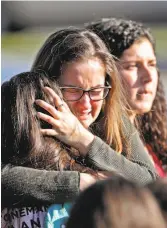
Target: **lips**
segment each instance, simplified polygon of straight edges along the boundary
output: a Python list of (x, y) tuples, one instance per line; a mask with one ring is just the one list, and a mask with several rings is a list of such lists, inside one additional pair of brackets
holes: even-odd
[(78, 115), (79, 119), (84, 119), (88, 118), (89, 114), (90, 116), (91, 110), (87, 110), (85, 111), (79, 112)]
[(85, 110), (78, 112), (79, 115), (83, 115), (88, 114), (92, 111), (90, 108), (89, 110)]
[(145, 94), (152, 94), (152, 90), (148, 89), (142, 89), (144, 90), (139, 90), (138, 94), (140, 95)]
[(138, 98), (145, 100), (149, 100), (150, 98), (150, 96), (151, 98), (153, 94), (151, 90), (142, 90), (137, 93)]

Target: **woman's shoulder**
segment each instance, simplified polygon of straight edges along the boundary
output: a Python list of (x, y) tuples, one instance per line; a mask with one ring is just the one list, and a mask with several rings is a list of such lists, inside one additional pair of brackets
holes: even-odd
[(122, 119), (123, 129), (125, 135), (127, 135), (125, 136), (129, 138), (131, 136), (135, 134), (138, 134), (139, 133), (137, 129), (133, 123), (131, 122), (130, 117), (124, 116), (123, 114)]

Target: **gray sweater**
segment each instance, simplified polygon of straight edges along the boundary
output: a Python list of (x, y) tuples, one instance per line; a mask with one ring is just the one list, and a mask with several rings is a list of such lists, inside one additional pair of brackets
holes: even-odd
[[(2, 169), (1, 181), (2, 199), (2, 206), (4, 207), (14, 205), (15, 207), (42, 204), (49, 204), (66, 202), (73, 200), (79, 193), (80, 174), (76, 171), (52, 171), (40, 170), (18, 166), (13, 166), (10, 164), (3, 164)], [(96, 137), (90, 147), (88, 154), (86, 158), (93, 166), (99, 170), (108, 171), (115, 171), (124, 176), (128, 179), (142, 185), (146, 184), (156, 179), (157, 175), (148, 153), (146, 151), (137, 131), (132, 130), (128, 127), (126, 130), (128, 134), (131, 145), (132, 151), (130, 159), (126, 159), (125, 153), (120, 154), (115, 151), (102, 140), (98, 137)]]

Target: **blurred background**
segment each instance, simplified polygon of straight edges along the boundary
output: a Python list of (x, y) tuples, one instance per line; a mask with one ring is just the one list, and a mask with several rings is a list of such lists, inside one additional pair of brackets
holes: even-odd
[(72, 26), (77, 26), (81, 27), (83, 24), (91, 21), (100, 19), (102, 17), (118, 17), (140, 21), (144, 23), (151, 28), (152, 32), (156, 39), (157, 47), (158, 64), (161, 70), (163, 83), (165, 87), (166, 96), (167, 98), (167, 1), (98, 1), (1, 1), (1, 76), (2, 74), (1, 83), (18, 73), (30, 70), (32, 62), (38, 50), (50, 33), (62, 28)]

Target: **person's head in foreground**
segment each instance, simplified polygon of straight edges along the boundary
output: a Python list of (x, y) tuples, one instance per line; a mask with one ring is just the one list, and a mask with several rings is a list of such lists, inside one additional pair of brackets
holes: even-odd
[(147, 186), (151, 191), (157, 200), (159, 204), (162, 211), (164, 217), (167, 223), (167, 177), (166, 177), (162, 179), (160, 179), (149, 184)]
[(155, 199), (149, 190), (145, 188), (141, 188), (134, 184), (126, 180), (121, 177), (113, 176), (112, 178), (107, 180), (98, 182), (87, 189), (82, 193), (80, 195), (74, 204), (70, 214), (69, 220), (67, 222), (67, 228), (123, 228), (165, 228), (166, 226), (160, 209)]

